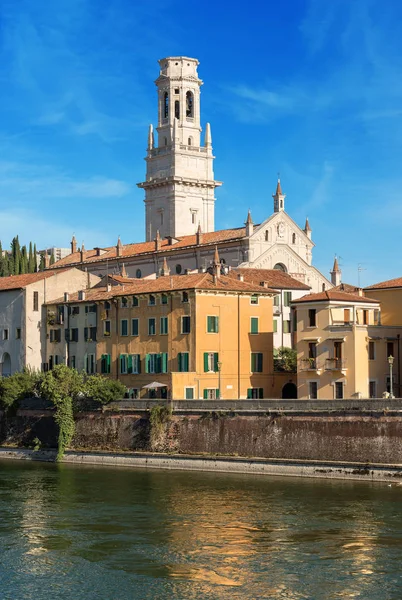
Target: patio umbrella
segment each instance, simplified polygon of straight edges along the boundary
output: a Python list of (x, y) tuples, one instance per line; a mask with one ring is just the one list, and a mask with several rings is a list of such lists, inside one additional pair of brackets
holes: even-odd
[(142, 389), (154, 389), (166, 387), (168, 385), (157, 382), (153, 382), (149, 384), (143, 386)]

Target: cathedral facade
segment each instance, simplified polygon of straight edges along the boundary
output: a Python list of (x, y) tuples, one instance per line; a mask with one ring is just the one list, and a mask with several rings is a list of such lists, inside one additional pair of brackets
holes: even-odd
[(299, 227), (285, 211), (285, 197), (279, 179), (273, 198), (273, 213), (262, 223), (255, 225), (249, 212), (243, 225), (237, 228), (215, 231), (214, 215), (215, 189), (222, 184), (214, 179), (211, 126), (207, 123), (202, 137), (200, 101), (200, 87), (202, 83), (198, 75), (198, 60), (186, 57), (169, 57), (159, 61), (160, 71), (156, 80), (158, 125), (155, 134), (153, 125), (149, 126), (146, 160), (146, 180), (137, 185), (145, 192), (145, 242), (124, 244), (119, 238), (116, 245), (108, 248), (78, 249), (74, 238), (71, 245), (71, 254), (56, 263), (52, 267), (78, 266), (98, 275), (122, 271), (129, 277), (144, 277), (159, 273), (165, 258), (172, 273), (179, 274), (187, 271), (208, 269), (213, 260), (215, 247), (225, 268), (248, 267), (259, 269), (277, 269), (287, 273), (316, 292), (332, 288), (331, 282), (312, 265), (312, 251), (314, 246), (308, 219), (303, 228)]

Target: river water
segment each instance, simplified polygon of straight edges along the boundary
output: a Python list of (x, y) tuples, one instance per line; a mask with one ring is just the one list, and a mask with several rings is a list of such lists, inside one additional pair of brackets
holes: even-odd
[(366, 600), (400, 600), (402, 596), (402, 486), (365, 482), (331, 481), (222, 474), (116, 469), (4, 461), (0, 465), (0, 600), (126, 600), (170, 599), (174, 600), (217, 599), (318, 599), (358, 598)]

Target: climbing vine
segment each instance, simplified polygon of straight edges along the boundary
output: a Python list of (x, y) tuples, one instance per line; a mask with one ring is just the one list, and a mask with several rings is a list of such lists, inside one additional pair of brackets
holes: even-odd
[(166, 431), (167, 426), (171, 419), (172, 411), (170, 407), (157, 405), (151, 408), (149, 420), (150, 422), (150, 445), (152, 449), (156, 449), (159, 445), (163, 444), (164, 439), (164, 435)]

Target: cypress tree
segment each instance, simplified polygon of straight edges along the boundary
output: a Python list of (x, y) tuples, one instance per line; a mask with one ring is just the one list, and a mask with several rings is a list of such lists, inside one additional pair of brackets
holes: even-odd
[(40, 257), (39, 271), (44, 271), (45, 267), (45, 260), (44, 253), (41, 253)]
[(25, 245), (21, 248), (20, 263), (20, 274), (26, 274), (28, 271), (28, 263), (27, 250)]
[(7, 252), (8, 258), (8, 275), (15, 275), (14, 259), (13, 254), (12, 252), (8, 253)]
[(33, 258), (33, 271), (31, 272), (37, 272), (38, 270), (37, 258), (37, 254), (36, 243), (34, 243)]
[(53, 265), (55, 263), (55, 259), (54, 252), (52, 252), (50, 259), (50, 265)]
[(0, 239), (0, 277), (4, 276), (3, 275), (3, 257), (2, 244)]
[(5, 254), (3, 258), (2, 271), (4, 277), (6, 277), (10, 275), (10, 270), (9, 257), (8, 252), (5, 252)]
[(34, 262), (32, 245), (32, 241), (31, 240), (29, 245), (28, 264), (28, 273), (33, 273), (34, 271)]
[(13, 274), (18, 275), (20, 272), (21, 252), (19, 240), (18, 236), (15, 236), (12, 241), (11, 246), (13, 261)]

